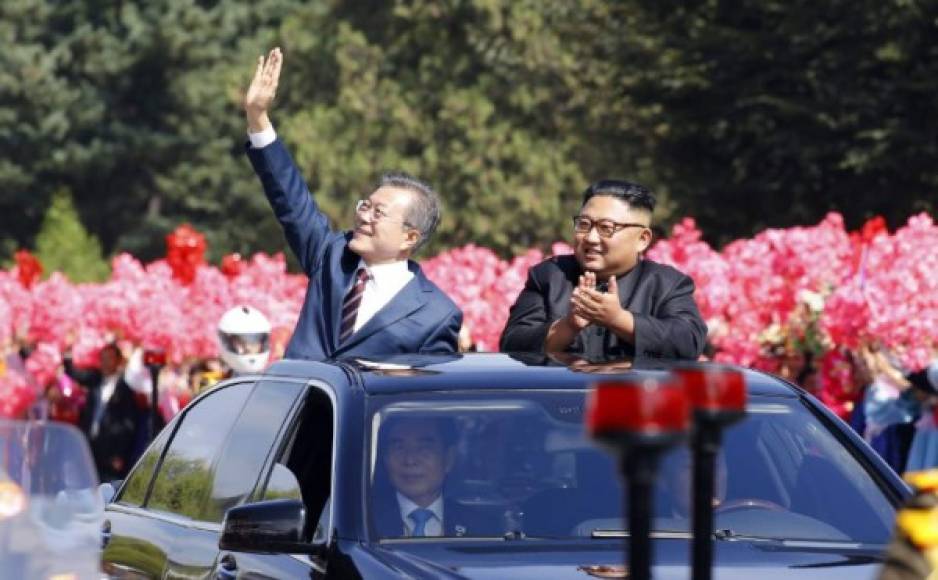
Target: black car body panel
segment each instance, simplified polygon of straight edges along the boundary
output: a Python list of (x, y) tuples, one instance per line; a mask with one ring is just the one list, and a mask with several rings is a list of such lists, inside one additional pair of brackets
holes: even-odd
[[(105, 572), (120, 578), (188, 578), (237, 576), (287, 578), (539, 578), (589, 578), (598, 566), (622, 566), (626, 538), (379, 538), (369, 518), (369, 490), (378, 415), (373, 410), (411, 396), (418, 402), (453, 397), (505, 397), (507, 393), (583, 393), (599, 378), (610, 378), (525, 355), (397, 356), (382, 360), (348, 360), (328, 362), (280, 361), (262, 375), (235, 379), (199, 396), (168, 425), (121, 486), (106, 513), (112, 532), (103, 556)], [(715, 541), (715, 578), (868, 578), (876, 575), (883, 546), (877, 543), (750, 538), (728, 534)], [(218, 542), (224, 522), (217, 510), (179, 515), (191, 504), (233, 506), (290, 493), (294, 483), (309, 506), (308, 533), (317, 555), (234, 552), (219, 550)], [(882, 497), (893, 509), (910, 493), (907, 487), (857, 435), (806, 392), (771, 375), (745, 369), (750, 399), (802, 405), (874, 482)], [(688, 578), (689, 536), (676, 533), (654, 539), (656, 578)], [(245, 394), (224, 413), (214, 411), (214, 401), (239, 383)], [(299, 393), (257, 418), (258, 406), (268, 400), (275, 389)], [(624, 373), (660, 373), (668, 369), (668, 362), (656, 361), (647, 367)], [(182, 466), (175, 492), (166, 473), (175, 460)], [(287, 465), (297, 477), (278, 488), (273, 482)], [(174, 457), (173, 444), (187, 435), (194, 443)], [(225, 443), (238, 437), (247, 442), (235, 451)], [(211, 418), (196, 425), (200, 408)], [(217, 439), (215, 451), (206, 443)]]

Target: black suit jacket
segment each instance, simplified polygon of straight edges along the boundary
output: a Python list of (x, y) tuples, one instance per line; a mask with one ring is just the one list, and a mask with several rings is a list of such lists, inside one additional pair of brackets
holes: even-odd
[(107, 402), (99, 423), (96, 435), (92, 436), (91, 430), (93, 420), (100, 402), (99, 396), (101, 385), (104, 379), (100, 372), (94, 369), (76, 369), (69, 358), (65, 360), (65, 369), (67, 374), (88, 389), (86, 403), (80, 413), (78, 426), (88, 438), (100, 480), (104, 482), (124, 478), (141, 454), (149, 418), (145, 410), (140, 407), (132, 390), (123, 378), (118, 379), (113, 393)]
[[(631, 271), (616, 279), (621, 305), (632, 313), (635, 319), (635, 343), (631, 344), (605, 328), (592, 325), (583, 330), (567, 350), (585, 356), (621, 356), (694, 359), (699, 357), (705, 345), (707, 329), (693, 298), (694, 284), (690, 277), (669, 266), (642, 259)], [(531, 269), (524, 288), (512, 308), (500, 341), (500, 349), (504, 352), (543, 352), (548, 329), (552, 323), (568, 314), (571, 295), (583, 271), (573, 254), (551, 257)]]

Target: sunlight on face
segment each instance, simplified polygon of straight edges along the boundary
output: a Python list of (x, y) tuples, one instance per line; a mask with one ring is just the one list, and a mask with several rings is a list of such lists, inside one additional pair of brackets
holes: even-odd
[[(602, 281), (610, 275), (618, 275), (629, 271), (637, 264), (640, 253), (647, 249), (651, 241), (651, 232), (649, 228), (629, 227), (620, 230), (608, 238), (602, 238), (595, 227), (588, 232), (574, 234), (574, 251), (578, 261), (584, 270), (595, 272)], [(591, 198), (580, 210), (579, 214), (594, 221), (607, 220), (623, 224), (631, 223), (650, 224), (650, 217), (647, 212), (633, 209), (626, 203), (614, 197), (605, 195), (598, 195)]]
[(390, 186), (384, 186), (379, 188), (367, 198), (369, 207), (367, 211), (356, 212), (355, 227), (349, 248), (371, 264), (385, 263), (407, 258), (416, 240), (416, 230), (405, 223), (407, 212), (413, 200), (413, 193), (406, 189)]

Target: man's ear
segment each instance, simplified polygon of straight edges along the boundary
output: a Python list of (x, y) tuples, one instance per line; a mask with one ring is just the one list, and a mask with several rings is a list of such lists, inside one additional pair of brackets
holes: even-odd
[(403, 243), (402, 244), (401, 251), (413, 252), (416, 246), (419, 242), (421, 238), (420, 232), (416, 228), (411, 228), (406, 231)]
[(648, 228), (644, 228), (639, 236), (639, 252), (641, 253), (647, 250), (651, 244), (653, 236), (652, 231)]

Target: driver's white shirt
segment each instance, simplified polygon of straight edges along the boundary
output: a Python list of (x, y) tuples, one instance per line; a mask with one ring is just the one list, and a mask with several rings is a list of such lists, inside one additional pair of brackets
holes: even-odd
[[(442, 494), (427, 507), (435, 515), (425, 523), (425, 536), (442, 536), (443, 532), (442, 525), (444, 508)], [(396, 492), (398, 502), (402, 519), (404, 523), (406, 536), (412, 536), (415, 523), (408, 515), (421, 507), (400, 493)]]

